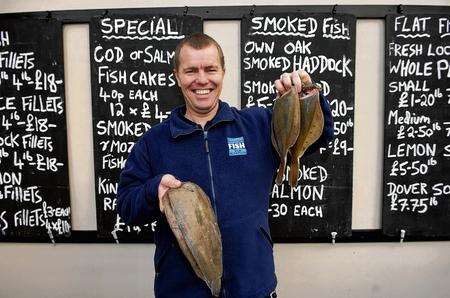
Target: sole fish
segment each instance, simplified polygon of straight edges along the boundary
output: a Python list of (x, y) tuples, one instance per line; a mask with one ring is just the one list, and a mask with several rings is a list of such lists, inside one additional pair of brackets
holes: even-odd
[(289, 178), (289, 183), (291, 187), (295, 187), (297, 184), (299, 173), (299, 160), (310, 145), (312, 144), (321, 136), (324, 124), (324, 118), (320, 104), (320, 97), (318, 91), (300, 98), (300, 131), (297, 140), (290, 150), (291, 160)]
[(272, 143), (279, 155), (281, 160), (277, 175), (275, 182), (279, 185), (281, 184), (286, 165), (286, 160), (289, 149), (294, 145), (298, 137), (300, 130), (300, 103), (298, 94), (295, 87), (293, 87), (288, 91), (275, 101), (273, 111), (271, 130), (272, 128), (271, 137)]
[(199, 186), (191, 182), (185, 182), (178, 188), (170, 189), (165, 193), (166, 198), (163, 199), (164, 211), (169, 224), (178, 242), (181, 249), (188, 260), (197, 276), (206, 282), (212, 293), (215, 297), (219, 296), (221, 288), (221, 278), (223, 273), (222, 256), (222, 244), (220, 232), (215, 215), (208, 197)]

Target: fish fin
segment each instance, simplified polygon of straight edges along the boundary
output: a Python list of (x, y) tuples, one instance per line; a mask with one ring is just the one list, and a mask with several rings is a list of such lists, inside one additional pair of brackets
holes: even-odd
[(209, 281), (208, 286), (210, 288), (211, 292), (214, 297), (219, 297), (221, 288), (221, 278)]
[(271, 141), (274, 148), (280, 157), (280, 150), (279, 150), (275, 134), (273, 126), (273, 120), (271, 123)]

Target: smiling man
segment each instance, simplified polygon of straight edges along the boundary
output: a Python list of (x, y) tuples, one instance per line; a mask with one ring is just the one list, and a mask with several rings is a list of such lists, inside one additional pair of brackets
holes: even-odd
[(189, 45), (183, 46), (186, 41), (177, 48), (175, 62), (174, 72), (179, 86), (186, 102), (186, 112), (185, 116), (192, 121), (197, 123), (203, 126), (216, 115), (219, 105), (219, 98), (222, 88), (225, 71), (223, 54), (219, 47), (212, 44), (198, 49)]
[[(235, 109), (219, 99), (222, 88), (225, 69), (223, 52), (215, 40), (204, 34), (196, 34), (181, 41), (175, 52), (174, 72), (185, 101), (184, 105), (173, 110), (169, 118), (160, 124), (153, 127), (136, 143), (121, 174), (118, 191), (118, 213), (127, 224), (144, 224), (158, 217), (158, 228), (155, 234), (156, 249), (154, 259), (156, 274), (154, 288), (156, 297), (197, 298), (211, 298), (211, 293), (206, 284), (198, 278), (181, 251), (163, 215), (161, 200), (168, 189), (179, 187), (182, 181), (191, 181), (197, 184), (208, 194), (216, 214), (222, 238), (223, 254), (223, 269), (221, 297), (247, 297), (258, 298), (275, 297), (276, 279), (268, 220), (269, 195), (274, 175), (279, 163), (276, 151), (272, 148), (270, 134), (271, 110), (261, 108)], [(309, 75), (303, 71), (282, 74), (275, 83), (278, 93), (283, 94), (294, 85), (300, 94), (302, 83), (311, 83)], [(333, 131), (331, 114), (327, 100), (321, 95), (321, 107), (325, 117), (323, 136), (307, 151), (312, 152), (331, 140)]]

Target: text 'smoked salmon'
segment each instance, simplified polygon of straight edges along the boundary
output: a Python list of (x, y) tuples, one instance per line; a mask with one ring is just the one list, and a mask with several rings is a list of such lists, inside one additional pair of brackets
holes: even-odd
[(212, 293), (215, 297), (219, 296), (221, 288), (221, 279), (223, 271), (222, 258), (222, 244), (220, 232), (215, 215), (208, 197), (199, 186), (191, 182), (185, 182), (178, 188), (169, 189), (163, 198), (164, 210), (165, 215), (182, 251), (188, 260), (197, 276), (206, 282)]

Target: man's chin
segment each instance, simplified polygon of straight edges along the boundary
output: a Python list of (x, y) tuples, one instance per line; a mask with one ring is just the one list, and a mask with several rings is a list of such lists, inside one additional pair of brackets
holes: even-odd
[(194, 106), (195, 110), (199, 113), (204, 114), (211, 112), (216, 106), (218, 102), (219, 101), (213, 101), (215, 102), (210, 102), (202, 104), (198, 104)]
[(213, 110), (214, 109), (214, 105), (204, 105), (206, 106), (198, 105), (200, 106), (196, 106), (195, 109), (198, 112), (204, 114), (209, 112)]

